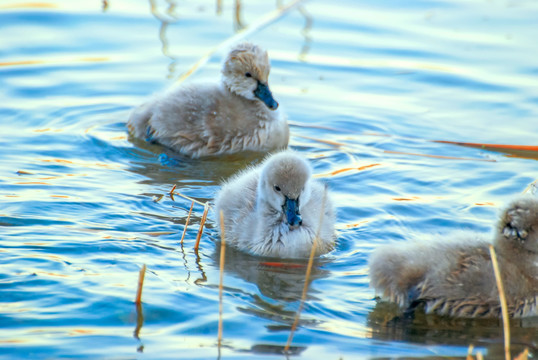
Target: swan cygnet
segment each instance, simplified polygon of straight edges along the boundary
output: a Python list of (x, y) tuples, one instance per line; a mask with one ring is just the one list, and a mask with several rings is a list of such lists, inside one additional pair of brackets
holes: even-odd
[(221, 84), (194, 84), (177, 86), (141, 105), (131, 113), (127, 126), (134, 136), (153, 143), (158, 143), (192, 158), (249, 151), (264, 152), (288, 147), (289, 129), (286, 119), (276, 111), (278, 104), (273, 97), (268, 85), (270, 66), (267, 52), (252, 43), (241, 43), (232, 48), (223, 65)]
[(306, 258), (310, 256), (313, 243), (317, 238), (316, 256), (333, 250), (335, 238), (335, 213), (324, 184), (313, 179), (311, 175), (312, 170), (308, 162), (293, 151), (285, 151), (270, 156), (260, 165), (237, 174), (224, 184), (215, 199), (215, 213), (219, 224), (221, 210), (224, 218), (224, 230), (226, 242), (254, 255), (285, 258)]
[[(451, 241), (436, 241), (397, 245), (384, 245), (375, 251), (370, 260), (371, 285), (379, 294), (407, 309), (407, 313), (412, 313), (417, 306), (423, 305), (425, 312), (464, 318), (472, 318), (501, 317), (501, 310), (496, 282), (489, 250), (490, 241), (477, 239), (472, 237), (459, 237)], [(515, 200), (503, 213), (496, 229), (493, 243), (496, 253), (507, 302), (509, 316), (517, 318), (538, 316), (538, 200), (529, 197)]]

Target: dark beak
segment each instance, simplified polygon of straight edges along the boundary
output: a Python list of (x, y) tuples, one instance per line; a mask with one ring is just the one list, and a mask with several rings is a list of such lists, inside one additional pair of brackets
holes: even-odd
[(258, 85), (255, 91), (254, 90), (254, 95), (267, 105), (267, 107), (272, 110), (276, 110), (278, 108), (278, 104), (274, 99), (270, 90), (267, 84), (264, 84), (258, 81)]
[(287, 222), (290, 228), (296, 228), (302, 225), (302, 218), (299, 212), (299, 202), (298, 198), (296, 199), (291, 199), (286, 196), (285, 202), (283, 206), (283, 210), (286, 216)]

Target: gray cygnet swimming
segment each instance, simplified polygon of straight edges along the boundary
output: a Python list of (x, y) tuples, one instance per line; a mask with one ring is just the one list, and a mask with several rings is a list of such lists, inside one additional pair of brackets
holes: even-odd
[(240, 249), (255, 255), (285, 258), (307, 258), (311, 252), (313, 241), (317, 239), (316, 256), (333, 250), (335, 238), (335, 213), (325, 185), (312, 178), (312, 171), (308, 162), (294, 151), (284, 151), (268, 157), (262, 164), (239, 173), (224, 184), (215, 199), (215, 213), (219, 223), (219, 213), (223, 212), (225, 235), (226, 241)]
[[(489, 241), (468, 236), (445, 240), (381, 246), (373, 254), (370, 261), (371, 285), (384, 297), (411, 311), (423, 303), (425, 312), (456, 317), (471, 318), (501, 317), (501, 310), (498, 292), (489, 250)], [(538, 200), (530, 197), (515, 200), (507, 207), (500, 218), (492, 244), (496, 252), (510, 317), (520, 318), (538, 315)]]
[(184, 155), (194, 158), (247, 151), (266, 152), (287, 147), (289, 138), (289, 128), (286, 119), (276, 110), (278, 106), (269, 88), (268, 81), (270, 66), (267, 52), (256, 45), (249, 43), (241, 43), (231, 49), (223, 65), (221, 83), (181, 85), (173, 87), (164, 93), (156, 96), (133, 110), (128, 121), (128, 128), (135, 137), (166, 146)]

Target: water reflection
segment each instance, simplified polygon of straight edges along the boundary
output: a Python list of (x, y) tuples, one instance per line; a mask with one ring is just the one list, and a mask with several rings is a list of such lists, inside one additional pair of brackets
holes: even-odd
[(241, 19), (241, 0), (235, 0), (234, 7), (234, 28), (235, 32), (237, 32), (241, 30), (245, 27), (242, 20)]
[[(296, 310), (295, 303), (300, 303), (305, 282), (307, 259), (302, 260), (285, 260), (278, 258), (270, 258), (253, 256), (240, 251), (233, 247), (227, 246), (225, 252), (225, 272), (257, 286), (259, 293), (247, 294), (252, 298), (249, 304), (236, 307), (242, 313), (273, 322), (265, 326), (269, 332), (289, 332), (296, 316)], [(328, 262), (324, 259), (316, 259), (308, 283), (308, 290), (306, 300), (319, 300), (316, 296), (320, 292), (311, 286), (315, 280), (329, 277), (331, 273), (322, 266)], [(284, 354), (285, 345), (265, 344), (255, 344), (248, 350), (238, 350), (258, 354)], [(298, 326), (313, 327), (318, 325), (320, 321), (316, 319), (303, 317), (299, 319)], [(304, 351), (307, 347), (293, 346), (288, 349), (288, 355), (297, 355)], [(215, 268), (220, 260), (220, 246), (216, 246), (215, 250), (211, 257), (215, 263)], [(245, 293), (241, 289), (224, 287), (229, 292)]]
[(305, 22), (304, 26), (301, 31), (301, 34), (304, 38), (304, 42), (298, 57), (299, 61), (305, 62), (308, 54), (311, 48), (312, 38), (310, 34), (312, 29), (313, 22), (313, 18), (310, 14), (305, 8), (304, 6), (299, 6), (298, 9), (299, 13), (305, 18)]
[[(238, 171), (252, 164), (260, 162), (266, 155), (261, 153), (251, 152), (204, 159), (205, 160), (194, 160), (183, 156), (159, 145), (151, 144), (142, 140), (136, 139), (130, 136), (128, 141), (132, 141), (136, 147), (132, 150), (137, 154), (131, 161), (128, 170), (138, 174), (144, 175), (147, 179), (140, 182), (144, 184), (173, 184), (178, 183), (178, 190), (181, 191), (181, 186), (198, 185), (217, 185)], [(204, 201), (212, 198), (214, 194), (207, 193), (207, 189), (201, 189), (205, 191), (194, 197), (202, 201)]]
[[(291, 319), (289, 319), (289, 314), (284, 308), (288, 303), (300, 301), (304, 285), (305, 275), (306, 271), (307, 259), (290, 260), (259, 257), (244, 253), (231, 246), (227, 246), (225, 256), (225, 270), (227, 274), (232, 274), (243, 280), (256, 285), (262, 295), (268, 298), (283, 303), (274, 307), (272, 303), (265, 302), (262, 298), (256, 301), (256, 308), (262, 308), (272, 313), (276, 313), (280, 317), (291, 324), (295, 313), (293, 310)], [(330, 273), (321, 267), (328, 261), (323, 259), (316, 259), (314, 264), (309, 282), (309, 288), (307, 296), (307, 300), (317, 300), (316, 295), (318, 291), (310, 286), (314, 280), (328, 277)], [(212, 257), (216, 264), (220, 256), (220, 248), (218, 245)]]
[[(417, 311), (414, 318), (406, 318), (394, 303), (379, 301), (374, 308), (368, 315), (367, 325), (371, 327), (371, 336), (375, 339), (387, 341), (400, 341), (413, 343), (434, 344), (441, 344), (455, 346), (467, 346), (472, 345), (483, 348), (487, 359), (504, 359), (504, 346), (502, 322), (498, 319), (461, 319), (430, 315)], [(536, 335), (538, 331), (538, 318), (511, 320), (511, 346), (513, 354), (519, 354), (527, 347), (531, 354), (538, 355), (538, 339)]]
[(141, 302), (137, 302), (136, 304), (135, 302), (136, 310), (136, 325), (135, 329), (133, 333), (134, 338), (138, 340), (139, 341), (139, 345), (137, 348), (137, 352), (143, 352), (144, 346), (140, 338), (140, 332), (144, 322), (144, 318), (142, 304)]
[(159, 39), (162, 45), (161, 48), (162, 54), (171, 59), (171, 61), (168, 67), (168, 73), (167, 78), (170, 79), (174, 77), (175, 69), (177, 64), (178, 58), (172, 54), (169, 50), (169, 43), (167, 39), (166, 34), (169, 24), (173, 24), (177, 22), (178, 18), (175, 11), (177, 4), (172, 0), (167, 0), (168, 6), (165, 12), (168, 18), (161, 16), (158, 11), (156, 1), (154, 0), (149, 0), (151, 13), (160, 23), (159, 35)]

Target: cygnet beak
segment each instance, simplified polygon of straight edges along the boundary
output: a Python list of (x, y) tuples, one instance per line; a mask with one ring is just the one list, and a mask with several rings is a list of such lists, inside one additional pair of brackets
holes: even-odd
[(278, 108), (278, 104), (273, 97), (271, 92), (267, 84), (264, 84), (258, 81), (258, 85), (255, 91), (254, 90), (254, 95), (267, 105), (267, 107), (272, 110), (276, 110)]
[(295, 229), (302, 225), (302, 218), (299, 212), (299, 202), (298, 198), (296, 199), (291, 199), (287, 197), (286, 198), (283, 206), (283, 210), (286, 216), (286, 219), (290, 229)]

